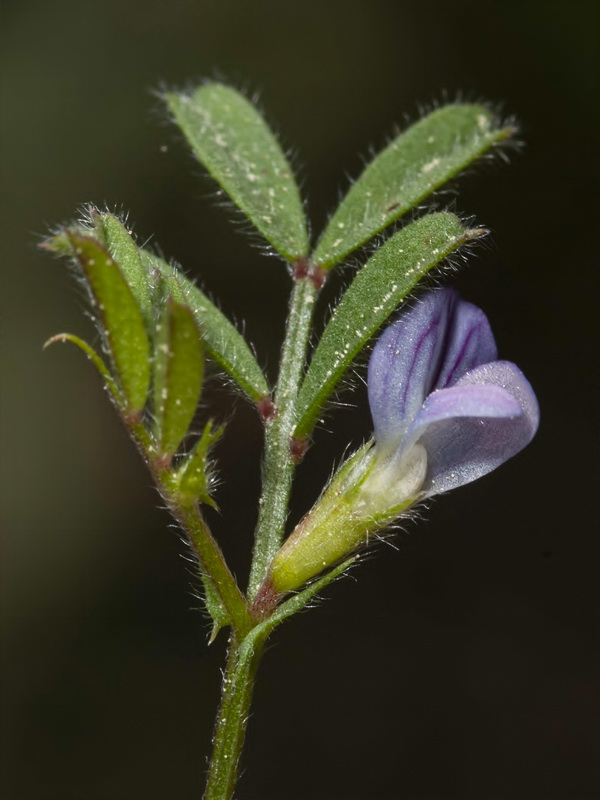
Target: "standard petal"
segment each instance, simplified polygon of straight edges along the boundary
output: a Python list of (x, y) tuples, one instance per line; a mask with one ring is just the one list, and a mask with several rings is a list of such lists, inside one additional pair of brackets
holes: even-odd
[(431, 292), (385, 329), (374, 348), (370, 359), (368, 373), (368, 393), (376, 440), (380, 449), (392, 449), (398, 444), (408, 424), (421, 407), (425, 398), (431, 390), (433, 380), (440, 371), (440, 357), (443, 351), (449, 319), (458, 297), (453, 291), (441, 289)]
[(453, 388), (439, 391), (429, 397), (408, 431), (401, 448), (404, 452), (417, 438), (427, 451), (429, 472), (423, 489), (430, 495), (441, 493), (470, 482), (488, 473), (517, 453), (531, 441), (538, 427), (539, 410), (536, 398), (530, 385), (519, 369), (513, 363), (500, 361), (476, 367), (461, 378)]
[(429, 391), (446, 388), (455, 385), (464, 374), (478, 365), (494, 362), (497, 358), (497, 346), (488, 319), (482, 310), (473, 304), (463, 300), (450, 289), (444, 290), (455, 295), (455, 301), (450, 307), (451, 316), (448, 322), (444, 346), (439, 363), (439, 371), (434, 377)]

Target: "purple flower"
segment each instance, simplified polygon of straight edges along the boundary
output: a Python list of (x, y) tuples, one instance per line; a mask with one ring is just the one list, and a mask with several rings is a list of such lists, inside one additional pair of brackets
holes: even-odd
[(511, 362), (497, 360), (497, 349), (487, 318), (479, 308), (463, 300), (451, 289), (444, 288), (430, 292), (383, 332), (372, 353), (368, 373), (368, 394), (375, 432), (375, 458), (388, 474), (405, 474), (407, 462), (414, 461), (417, 452), (427, 456), (421, 492), (428, 497), (470, 482), (493, 470), (527, 445), (538, 428), (539, 409), (533, 390), (521, 371)]
[(538, 427), (539, 411), (533, 390), (519, 369), (510, 362), (496, 360), (497, 350), (487, 318), (480, 309), (464, 301), (451, 289), (439, 289), (426, 295), (383, 332), (371, 355), (368, 376), (368, 391), (376, 438), (362, 448), (341, 466), (322, 495), (275, 556), (270, 569), (269, 584), (279, 593), (294, 590), (368, 541), (370, 537), (391, 524), (419, 500), (460, 486), (487, 474), (527, 445)]

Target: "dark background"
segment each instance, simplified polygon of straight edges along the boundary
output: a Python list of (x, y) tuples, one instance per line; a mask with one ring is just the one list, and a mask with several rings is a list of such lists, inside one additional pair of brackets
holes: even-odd
[[(505, 800), (589, 800), (600, 796), (598, 621), (597, 449), (594, 320), (597, 309), (597, 190), (598, 22), (595, 2), (468, 2), (209, 0), (4, 1), (2, 5), (3, 541), (3, 796), (12, 800), (116, 800), (200, 797), (227, 637), (206, 649), (208, 626), (189, 590), (194, 582), (180, 543), (90, 366), (74, 348), (40, 349), (44, 339), (61, 330), (90, 335), (79, 295), (62, 264), (35, 249), (48, 226), (69, 220), (84, 201), (127, 209), (141, 241), (152, 236), (168, 256), (177, 258), (245, 329), (267, 368), (275, 368), (290, 281), (281, 263), (263, 256), (210, 199), (211, 189), (168, 123), (151, 91), (159, 85), (180, 86), (215, 73), (254, 92), (297, 159), (316, 234), (370, 146), (380, 147), (397, 123), (446, 94), (489, 99), (520, 119), (525, 149), (507, 166), (498, 161), (475, 169), (461, 183), (459, 197), (441, 199), (493, 229), (493, 239), (451, 282), (487, 310), (503, 357), (518, 362), (536, 389), (542, 410), (542, 426), (532, 446), (495, 473), (434, 503), (419, 522), (327, 592), (328, 601), (279, 629), (261, 670), (239, 792), (239, 800)], [(238, 574), (245, 579), (257, 500), (260, 428), (252, 410), (211, 386), (204, 410), (231, 420), (218, 452), (222, 483), (217, 498), (225, 513), (210, 520)], [(354, 395), (360, 408), (334, 414), (299, 472), (293, 518), (309, 506), (347, 443), (358, 444), (369, 429), (364, 392)]]

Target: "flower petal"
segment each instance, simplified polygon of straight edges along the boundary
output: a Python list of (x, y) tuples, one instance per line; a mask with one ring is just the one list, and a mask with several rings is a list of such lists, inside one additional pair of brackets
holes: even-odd
[(455, 295), (442, 290), (429, 293), (384, 330), (373, 350), (368, 368), (368, 395), (378, 447), (392, 449), (399, 443), (408, 423), (417, 413), (430, 390), (432, 375), (438, 371), (439, 357), (443, 347), (450, 302), (454, 303)]
[(460, 298), (450, 288), (445, 291), (455, 295), (455, 301), (450, 307), (450, 316), (445, 336), (444, 349), (440, 360), (438, 373), (434, 377), (430, 391), (455, 385), (462, 376), (476, 366), (496, 361), (497, 357), (497, 346), (488, 319), (480, 308)]
[(538, 427), (539, 410), (536, 398), (530, 385), (519, 369), (513, 363), (497, 361), (479, 366), (465, 374), (453, 388), (438, 391), (430, 396), (415, 419), (402, 444), (401, 450), (405, 451), (418, 439), (428, 452), (428, 474), (424, 487), (425, 493), (432, 495), (444, 492), (470, 482), (488, 473), (517, 453), (529, 443)]
[(374, 349), (369, 363), (368, 388), (376, 439), (380, 448), (393, 449), (399, 442), (407, 426), (419, 410), (428, 394), (434, 390), (452, 385), (469, 370), (480, 364), (492, 361), (497, 357), (496, 345), (487, 319), (479, 308), (462, 300), (452, 289), (442, 288), (429, 293), (384, 331)]

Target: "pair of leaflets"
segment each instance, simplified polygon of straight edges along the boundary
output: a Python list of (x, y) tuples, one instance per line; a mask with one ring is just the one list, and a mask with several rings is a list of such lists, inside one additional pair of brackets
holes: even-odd
[[(279, 254), (292, 263), (308, 258), (311, 264), (326, 271), (334, 267), (478, 158), (514, 133), (513, 126), (500, 124), (486, 107), (474, 104), (449, 104), (433, 111), (398, 136), (371, 161), (343, 199), (311, 253), (303, 205), (292, 168), (267, 123), (252, 103), (232, 88), (219, 83), (206, 83), (190, 93), (167, 93), (164, 100), (198, 160), (269, 243)], [(456, 216), (447, 213), (425, 215), (393, 235), (360, 270), (334, 312), (315, 351), (301, 389), (297, 411), (296, 436), (309, 436), (324, 406), (355, 357), (423, 276), (466, 241), (481, 235), (482, 229), (468, 230)], [(247, 369), (251, 362), (235, 359)]]

